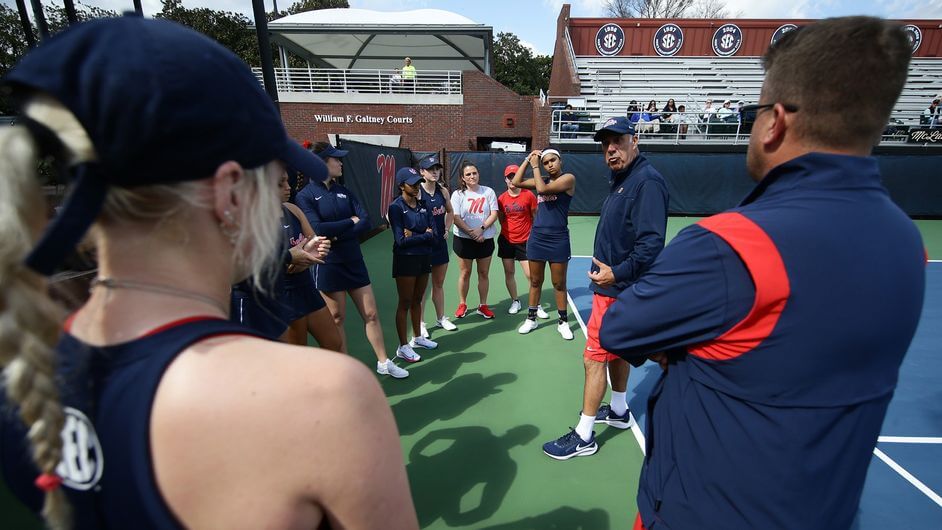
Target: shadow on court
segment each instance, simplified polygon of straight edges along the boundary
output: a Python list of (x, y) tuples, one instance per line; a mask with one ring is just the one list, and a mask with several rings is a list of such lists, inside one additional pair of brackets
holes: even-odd
[(485, 527), (481, 530), (608, 530), (610, 526), (609, 516), (607, 512), (599, 508), (585, 511), (565, 506), (550, 512), (536, 516), (529, 517), (503, 524)]
[(467, 526), (491, 518), (500, 506), (517, 474), (517, 464), (509, 453), (512, 448), (525, 445), (535, 439), (540, 432), (535, 425), (524, 425), (511, 428), (501, 436), (495, 436), (489, 428), (475, 426), (435, 430), (424, 437), (411, 448), (407, 469), (420, 526), (426, 527), (440, 518), (450, 526)]
[(381, 381), (385, 394), (389, 397), (412, 393), (417, 389), (428, 383), (439, 384), (445, 383), (452, 379), (458, 372), (462, 365), (479, 361), (485, 358), (485, 354), (481, 352), (469, 352), (457, 353), (440, 349), (433, 350), (418, 350), (424, 359), (418, 363), (406, 366), (410, 373), (409, 377), (403, 380), (394, 380), (390, 378), (385, 378)]
[(416, 397), (405, 399), (391, 407), (397, 421), (400, 433), (404, 435), (413, 434), (419, 431), (436, 420), (447, 420), (455, 418), (485, 398), (502, 391), (499, 387), (516, 381), (519, 377), (510, 373), (499, 373), (485, 377), (477, 373), (460, 376), (449, 381), (436, 390)]

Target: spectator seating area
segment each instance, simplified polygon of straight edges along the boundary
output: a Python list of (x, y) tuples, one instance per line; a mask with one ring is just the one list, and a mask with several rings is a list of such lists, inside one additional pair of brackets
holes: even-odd
[[(595, 125), (607, 116), (624, 115), (631, 99), (645, 106), (649, 100), (656, 100), (660, 110), (669, 98), (673, 98), (678, 105), (685, 104), (688, 113), (701, 112), (706, 99), (713, 99), (715, 109), (726, 99), (732, 100), (734, 110), (736, 102), (754, 103), (758, 101), (764, 74), (759, 57), (618, 57), (578, 56), (575, 62), (581, 85), (580, 97), (585, 101), (585, 107), (576, 111)], [(912, 58), (908, 80), (891, 116), (891, 123), (908, 126), (918, 126), (922, 112), (936, 95), (942, 93), (942, 58)], [(590, 135), (578, 134), (562, 141), (591, 141)], [(848, 109), (852, 110), (854, 102), (848, 102)]]

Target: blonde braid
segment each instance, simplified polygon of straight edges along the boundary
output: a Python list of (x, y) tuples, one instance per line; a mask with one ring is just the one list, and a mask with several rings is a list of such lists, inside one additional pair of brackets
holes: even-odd
[[(44, 209), (36, 171), (36, 149), (29, 134), (17, 126), (0, 132), (0, 365), (3, 369), (6, 392), (11, 402), (18, 405), (22, 419), (27, 426), (33, 459), (42, 473), (54, 474), (61, 459), (62, 431), (64, 416), (56, 384), (56, 366), (54, 346), (58, 340), (62, 311), (47, 295), (45, 280), (21, 264), (42, 226)], [(71, 526), (69, 507), (61, 487), (47, 492), (42, 514), (51, 529), (67, 529)]]

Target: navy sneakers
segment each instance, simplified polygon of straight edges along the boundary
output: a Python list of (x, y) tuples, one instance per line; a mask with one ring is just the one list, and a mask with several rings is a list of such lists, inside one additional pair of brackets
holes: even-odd
[(605, 424), (620, 429), (627, 429), (631, 427), (633, 422), (630, 413), (630, 409), (626, 411), (624, 415), (619, 416), (613, 412), (609, 404), (604, 404), (599, 409), (596, 415), (595, 424)]
[(595, 433), (593, 432), (589, 441), (583, 441), (573, 428), (569, 432), (557, 439), (543, 445), (543, 450), (546, 455), (557, 460), (565, 460), (579, 456), (589, 456), (595, 454), (598, 450), (598, 445), (595, 439)]

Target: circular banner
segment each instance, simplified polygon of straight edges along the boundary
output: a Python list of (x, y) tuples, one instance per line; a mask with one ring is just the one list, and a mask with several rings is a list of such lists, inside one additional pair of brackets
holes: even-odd
[(743, 41), (743, 36), (739, 27), (734, 24), (725, 24), (718, 28), (714, 34), (712, 40), (712, 46), (714, 53), (718, 56), (730, 56), (735, 54), (741, 46)]
[(623, 30), (618, 24), (612, 23), (607, 23), (598, 30), (595, 41), (596, 48), (599, 54), (606, 56), (612, 56), (618, 54), (623, 48), (625, 41), (625, 35)]
[(921, 44), (922, 38), (922, 34), (920, 28), (917, 26), (911, 24), (903, 27), (903, 29), (909, 37), (912, 50), (912, 54), (915, 54)]
[(792, 31), (798, 28), (798, 26), (794, 24), (787, 23), (779, 27), (773, 34), (770, 41), (770, 46), (774, 46), (783, 36)]
[(683, 44), (683, 32), (680, 27), (672, 23), (668, 23), (660, 27), (657, 31), (654, 37), (654, 47), (657, 54), (661, 56), (673, 56), (680, 50)]

